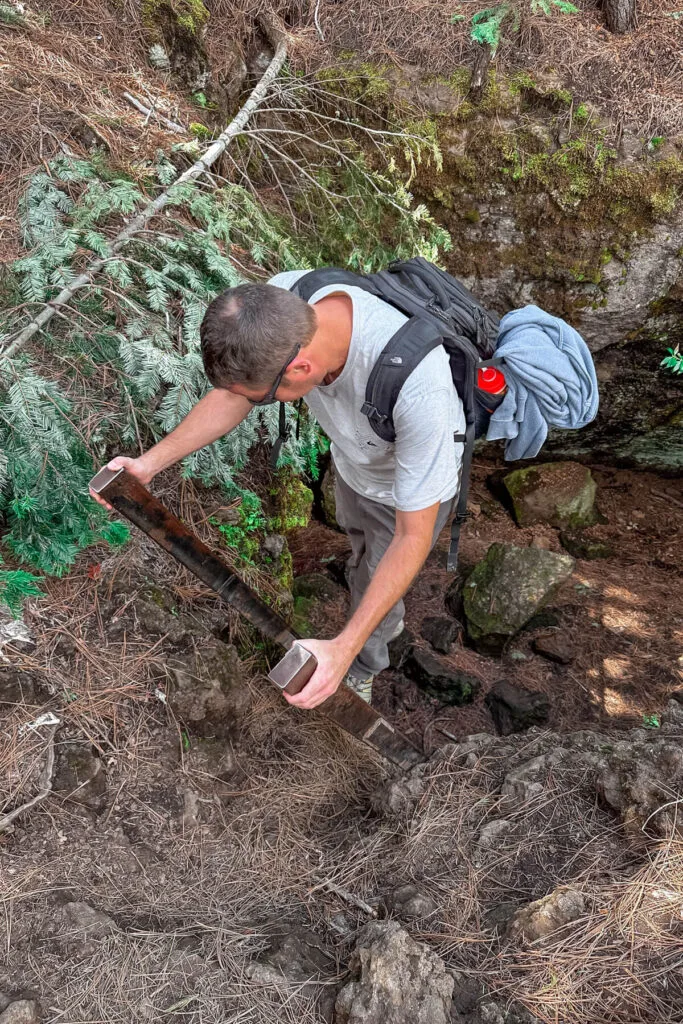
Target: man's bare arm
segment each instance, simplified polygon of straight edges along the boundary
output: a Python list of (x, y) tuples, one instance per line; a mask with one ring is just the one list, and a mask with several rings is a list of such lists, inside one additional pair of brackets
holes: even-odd
[[(243, 396), (234, 394), (224, 389), (212, 389), (194, 407), (176, 428), (156, 445), (136, 459), (119, 456), (108, 462), (108, 468), (125, 468), (144, 484), (148, 484), (156, 474), (193, 452), (211, 443), (232, 430), (246, 417), (252, 406)], [(93, 494), (92, 496), (102, 504), (107, 504)]]
[(312, 708), (321, 703), (336, 690), (353, 661), (375, 629), (394, 605), (403, 597), (428, 555), (439, 508), (437, 503), (428, 508), (415, 512), (397, 512), (395, 535), (380, 562), (357, 609), (341, 633), (331, 641), (303, 640), (303, 645), (315, 655), (318, 661), (318, 668), (305, 687), (295, 696), (284, 695), (290, 703), (303, 708)]

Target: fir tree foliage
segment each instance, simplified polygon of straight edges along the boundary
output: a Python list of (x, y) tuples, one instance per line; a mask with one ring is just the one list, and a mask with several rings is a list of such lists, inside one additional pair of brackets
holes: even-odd
[[(289, 269), (307, 269), (321, 262), (339, 262), (366, 271), (394, 256), (434, 253), (445, 240), (423, 211), (411, 211), (412, 196), (388, 177), (376, 176), (373, 194), (355, 206), (364, 217), (354, 223), (349, 211), (328, 235), (340, 241), (327, 247), (317, 239), (297, 237), (283, 216), (267, 211), (250, 191), (232, 183), (210, 190), (196, 182), (176, 188), (162, 218), (113, 253), (110, 241), (120, 229), (121, 217), (133, 214), (151, 191), (166, 184), (176, 172), (171, 159), (161, 152), (140, 184), (82, 160), (60, 157), (30, 179), (21, 207), (26, 255), (12, 266), (24, 303), (35, 309), (54, 298), (96, 255), (106, 260), (102, 271), (25, 351), (11, 359), (0, 357), (0, 542), (16, 561), (57, 576), (67, 571), (81, 549), (101, 539), (115, 545), (126, 541), (127, 528), (111, 519), (87, 494), (88, 479), (113, 453), (142, 451), (173, 429), (208, 390), (199, 350), (199, 326), (208, 303), (221, 291), (243, 280), (229, 256), (234, 246), (267, 274)], [(278, 435), (278, 408), (274, 406), (254, 411), (234, 432), (183, 460), (182, 475), (220, 487), (231, 497), (243, 494), (236, 479), (254, 445), (265, 436), (273, 441)], [(280, 454), (280, 464), (315, 476), (321, 437), (315, 421), (287, 406), (292, 435)], [(36, 578), (19, 572), (0, 576), (0, 598), (15, 609), (22, 593), (32, 592)], [(397, 226), (397, 246), (390, 253), (376, 242), (382, 196), (391, 196), (390, 214)], [(0, 344), (23, 321), (24, 309), (0, 310)], [(360, 182), (348, 180), (346, 187), (357, 189)], [(396, 210), (406, 210), (405, 223)]]

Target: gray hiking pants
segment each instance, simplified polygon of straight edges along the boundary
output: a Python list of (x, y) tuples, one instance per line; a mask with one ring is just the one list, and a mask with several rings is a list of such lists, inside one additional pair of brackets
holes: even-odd
[[(346, 575), (351, 595), (351, 613), (355, 612), (372, 576), (394, 536), (396, 515), (395, 509), (362, 496), (349, 487), (336, 472), (336, 520), (349, 537), (352, 551), (346, 565)], [(404, 602), (399, 600), (371, 635), (349, 670), (354, 677), (364, 679), (381, 671), (389, 665), (388, 643), (396, 633), (405, 611)], [(432, 549), (449, 516), (454, 501), (450, 499), (440, 505), (432, 541)]]

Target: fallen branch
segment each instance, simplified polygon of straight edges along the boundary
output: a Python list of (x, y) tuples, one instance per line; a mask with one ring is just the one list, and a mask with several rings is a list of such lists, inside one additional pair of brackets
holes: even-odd
[(177, 134), (186, 134), (187, 130), (184, 126), (171, 120), (156, 110), (155, 106), (147, 107), (141, 100), (125, 90), (123, 94), (124, 99), (134, 107), (148, 119), (153, 115), (159, 122)]
[(288, 53), (284, 36), (280, 35), (273, 58), (263, 76), (235, 117), (225, 130), (200, 158), (126, 226), (112, 241), (109, 255), (91, 261), (83, 272), (51, 301), (45, 304), (40, 314), (36, 317), (11, 340), (11, 336), (4, 340), (11, 342), (2, 355), (10, 359), (40, 330), (48, 323), (59, 308), (67, 305), (78, 291), (91, 284), (108, 259), (117, 252), (169, 203), (178, 187), (205, 174), (236, 136), (241, 133), (248, 120), (264, 98), (268, 89), (277, 76)]
[(337, 895), (346, 902), (358, 908), (368, 915), (373, 918), (377, 918), (377, 911), (370, 905), (359, 897), (345, 889), (328, 879), (326, 879), (308, 891), (312, 893), (321, 888), (333, 893)]
[(39, 790), (37, 794), (24, 804), (0, 818), (0, 833), (8, 828), (15, 819), (29, 810), (48, 796), (52, 789), (52, 776), (54, 765), (55, 752), (54, 747), (56, 726), (51, 729), (48, 741), (46, 760), (38, 782)]

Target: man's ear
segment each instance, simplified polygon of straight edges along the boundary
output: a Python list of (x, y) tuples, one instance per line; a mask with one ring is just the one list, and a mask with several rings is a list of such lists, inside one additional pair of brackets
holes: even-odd
[(289, 366), (286, 373), (286, 379), (290, 379), (294, 382), (301, 382), (307, 379), (313, 371), (313, 366), (310, 358), (306, 355), (300, 353)]

